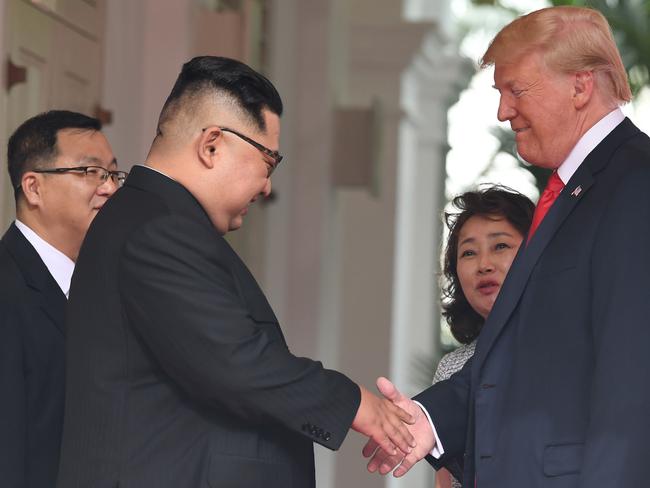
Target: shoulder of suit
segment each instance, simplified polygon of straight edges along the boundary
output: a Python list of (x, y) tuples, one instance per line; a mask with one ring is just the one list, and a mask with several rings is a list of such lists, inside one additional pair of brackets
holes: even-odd
[(23, 294), (26, 287), (26, 282), (22, 273), (18, 265), (3, 243), (0, 242), (0, 304), (14, 301)]

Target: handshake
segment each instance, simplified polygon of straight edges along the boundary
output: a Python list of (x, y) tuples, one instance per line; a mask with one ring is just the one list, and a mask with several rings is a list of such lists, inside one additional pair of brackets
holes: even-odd
[(361, 386), (361, 403), (352, 424), (352, 429), (370, 438), (362, 450), (364, 457), (371, 457), (367, 467), (370, 472), (379, 471), (383, 476), (397, 467), (393, 473), (395, 477), (403, 476), (416, 463), (432, 451), (436, 442), (429, 418), (418, 404), (398, 391), (388, 379), (381, 377), (377, 381), (377, 386), (384, 398), (379, 398)]

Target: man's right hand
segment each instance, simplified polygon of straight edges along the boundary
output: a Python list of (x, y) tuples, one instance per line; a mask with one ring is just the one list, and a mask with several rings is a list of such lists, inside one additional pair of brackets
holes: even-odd
[(389, 452), (371, 438), (362, 450), (364, 457), (372, 456), (368, 464), (368, 471), (373, 472), (379, 470), (380, 474), (385, 475), (399, 465), (393, 473), (395, 477), (403, 476), (414, 465), (432, 451), (435, 445), (435, 437), (428, 418), (419, 405), (409, 398), (403, 395), (388, 379), (380, 377), (377, 381), (377, 387), (386, 399), (399, 406), (411, 415), (414, 421), (409, 429), (415, 438), (417, 445), (409, 453)]
[(351, 426), (353, 430), (369, 437), (374, 446), (378, 446), (386, 452), (395, 455), (399, 455), (398, 448), (402, 456), (410, 452), (416, 445), (415, 441), (405, 424), (413, 424), (413, 419), (411, 415), (388, 399), (378, 397), (359, 384), (361, 392), (361, 401), (356, 415)]

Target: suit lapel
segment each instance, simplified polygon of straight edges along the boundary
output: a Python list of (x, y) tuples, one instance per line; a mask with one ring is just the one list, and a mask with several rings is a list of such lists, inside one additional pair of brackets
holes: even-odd
[(627, 140), (640, 132), (627, 117), (590, 153), (571, 178), (560, 195), (550, 209), (528, 245), (525, 238), (480, 335), (476, 350), (473, 371), (475, 375), (479, 374), (482, 365), (490, 350), (514, 311), (526, 287), (531, 274), (543, 252), (558, 230), (579, 202), (597, 180), (597, 175), (608, 163), (616, 149)]
[(38, 254), (29, 242), (13, 223), (3, 237), (2, 241), (13, 258), (24, 278), (27, 285), (31, 290), (37, 302), (41, 308), (50, 318), (60, 331), (65, 335), (65, 310), (67, 301), (65, 296), (43, 262)]

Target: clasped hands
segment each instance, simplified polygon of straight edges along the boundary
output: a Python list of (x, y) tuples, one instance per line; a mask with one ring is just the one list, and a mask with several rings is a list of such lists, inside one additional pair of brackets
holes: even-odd
[[(371, 457), (367, 467), (368, 471), (373, 472), (379, 471), (383, 476), (397, 467), (393, 473), (395, 477), (403, 476), (414, 465), (432, 451), (435, 445), (435, 437), (428, 418), (419, 405), (409, 398), (403, 395), (388, 379), (381, 377), (377, 379), (377, 387), (385, 399), (379, 400), (362, 387), (362, 404), (352, 426), (356, 430), (371, 437), (362, 450), (364, 457)], [(383, 433), (364, 432), (354, 426), (364, 403), (364, 394), (371, 396), (380, 402), (384, 402), (383, 407), (388, 403), (392, 405), (395, 409), (388, 408), (392, 415), (396, 415), (402, 421), (389, 420), (384, 426)]]

